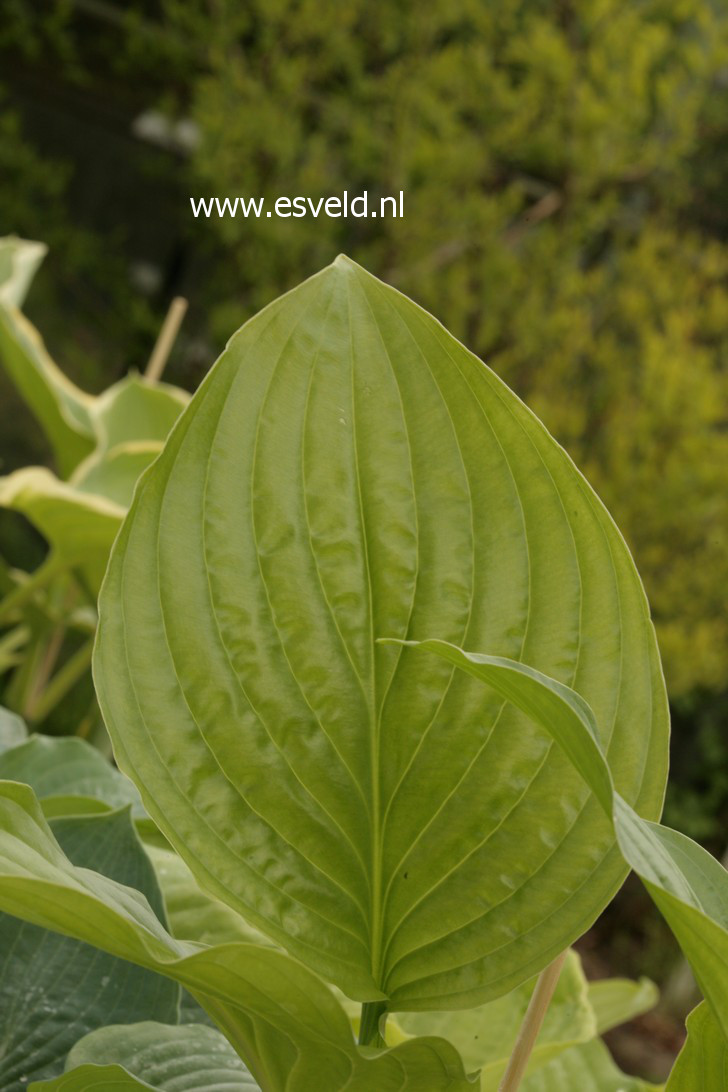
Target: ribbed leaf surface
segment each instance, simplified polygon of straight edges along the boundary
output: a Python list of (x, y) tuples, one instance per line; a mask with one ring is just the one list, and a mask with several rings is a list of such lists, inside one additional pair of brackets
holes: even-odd
[[(90, 1034), (79, 1041), (69, 1055), (67, 1067), (69, 1073), (79, 1066), (115, 1063), (159, 1092), (260, 1092), (259, 1088), (238, 1057), (219, 1032), (205, 1026), (170, 1027), (153, 1021), (125, 1026), (111, 1026)], [(52, 1092), (53, 1084), (46, 1091)]]
[(529, 978), (591, 923), (626, 874), (608, 820), (568, 760), (525, 716), (449, 665), (376, 643), (376, 637), (441, 638), (522, 660), (577, 688), (596, 712), (618, 789), (643, 815), (658, 815), (665, 781), (667, 722), (663, 682), (644, 594), (625, 546), (611, 520), (563, 451), (510, 391), (431, 317), (343, 257), (265, 310), (235, 335), (140, 487), (116, 547), (102, 597), (95, 679), (120, 766), (137, 782), (150, 813), (204, 884), (294, 954), (357, 1000), (389, 996), (396, 1008), (444, 1008), (480, 1004)]

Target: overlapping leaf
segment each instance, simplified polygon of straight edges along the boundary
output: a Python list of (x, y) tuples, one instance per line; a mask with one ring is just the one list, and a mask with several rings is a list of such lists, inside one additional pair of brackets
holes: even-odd
[(89, 1034), (79, 1041), (69, 1055), (66, 1075), (56, 1080), (32, 1086), (29, 1092), (81, 1092), (98, 1086), (99, 1067), (119, 1066), (130, 1075), (129, 1088), (153, 1089), (157, 1092), (259, 1092), (259, 1087), (247, 1071), (238, 1057), (219, 1032), (203, 1026), (175, 1028), (152, 1021), (124, 1026), (111, 1026)]
[(478, 1005), (529, 978), (591, 923), (626, 875), (609, 822), (563, 754), (521, 714), (448, 665), (375, 644), (377, 636), (442, 637), (526, 660), (580, 690), (596, 712), (617, 787), (644, 815), (659, 815), (666, 772), (667, 716), (663, 682), (644, 594), (621, 536), (577, 470), (534, 417), (495, 376), (415, 305), (343, 258), (257, 315), (230, 343), (140, 487), (113, 556), (102, 598), (95, 676), (120, 766), (137, 782), (149, 811), (204, 885), (354, 999), (389, 998), (394, 1009), (446, 1008)]
[(728, 1042), (711, 1008), (704, 1001), (687, 1017), (687, 1038), (668, 1080), (665, 1092), (728, 1092)]
[(527, 1077), (522, 1084), (519, 1092), (661, 1092), (662, 1087), (623, 1073), (615, 1063), (605, 1045), (599, 1039), (588, 1043), (573, 1047)]
[[(67, 1054), (82, 1036), (107, 1024), (152, 1019), (177, 1022), (180, 990), (172, 981), (68, 937), (61, 936), (7, 914), (0, 914), (0, 1011), (2, 1015), (0, 1039), (0, 1089), (4, 1092), (25, 1092), (29, 1080), (54, 1076), (62, 1072)], [(161, 898), (153, 870), (133, 830), (127, 811), (99, 816), (56, 820), (52, 826), (61, 846), (78, 867), (96, 869), (120, 883), (131, 885), (145, 895), (160, 916), (163, 912)]]
[[(97, 397), (88, 395), (73, 385), (50, 358), (39, 335), (19, 309), (34, 271), (45, 252), (45, 246), (11, 237), (0, 241), (0, 361), (43, 427), (53, 449), (60, 477), (41, 467), (30, 467), (0, 479), (0, 505), (16, 510), (33, 522), (49, 544), (50, 558), (41, 575), (45, 583), (62, 568), (79, 569), (94, 600), (106, 565), (109, 551), (140, 474), (158, 454), (169, 431), (190, 397), (185, 392), (166, 384), (149, 382), (132, 373)], [(8, 608), (21, 600), (9, 597), (3, 605)]]
[(441, 640), (417, 642), (419, 649), (430, 650), (480, 680), (523, 711), (557, 743), (583, 777), (613, 824), (619, 847), (627, 864), (639, 875), (677, 937), (727, 1043), (728, 1039), (728, 872), (713, 856), (682, 834), (641, 818), (614, 788), (611, 773), (601, 746), (596, 718), (584, 698), (571, 689), (522, 663), (477, 653), (466, 652)]
[(91, 397), (80, 390), (60, 371), (47, 352), (38, 332), (19, 310), (36, 269), (46, 252), (46, 247), (39, 243), (8, 237), (0, 241), (0, 361), (42, 426), (51, 444), (61, 473), (68, 474), (93, 448), (93, 434), (90, 418)]
[(40, 799), (51, 797), (64, 797), (64, 810), (70, 808), (70, 798), (84, 797), (102, 801), (112, 809), (131, 804), (133, 813), (138, 818), (145, 814), (134, 785), (105, 759), (98, 750), (83, 740), (75, 737), (57, 738), (37, 735), (26, 739), (18, 738), (13, 746), (0, 751), (0, 780), (13, 780), (29, 784)]
[(27, 738), (27, 727), (20, 716), (5, 708), (0, 705), (0, 754), (25, 742)]
[[(354, 1044), (347, 1016), (328, 988), (307, 969), (282, 952), (255, 944), (235, 943), (207, 948), (174, 939), (163, 927), (143, 895), (97, 873), (73, 866), (56, 843), (30, 787), (11, 782), (0, 782), (0, 909), (29, 922), (102, 947), (105, 951), (174, 979), (192, 992), (238, 1052), (264, 1092), (350, 1092), (409, 1092), (426, 1087), (434, 1092), (465, 1092), (473, 1087), (453, 1046), (439, 1039), (414, 1039), (385, 1052), (364, 1054)], [(108, 1076), (123, 1079), (123, 1071)]]
[(90, 581), (97, 587), (100, 583), (111, 546), (126, 511), (121, 505), (102, 496), (88, 494), (59, 479), (46, 468), (28, 466), (0, 479), (0, 506), (18, 511), (34, 524), (48, 542), (58, 566), (82, 566), (88, 573)]
[(0, 239), (0, 305), (21, 308), (34, 274), (47, 253), (47, 247), (43, 243), (21, 239), (16, 236), (7, 236)]

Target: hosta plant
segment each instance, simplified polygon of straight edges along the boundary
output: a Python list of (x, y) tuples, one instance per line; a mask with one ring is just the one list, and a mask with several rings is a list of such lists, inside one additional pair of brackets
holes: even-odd
[(4, 702), (22, 711), (36, 723), (43, 722), (66, 693), (89, 671), (95, 624), (96, 599), (114, 538), (129, 505), (137, 478), (159, 453), (166, 436), (189, 399), (184, 390), (131, 373), (98, 396), (91, 396), (74, 385), (51, 359), (38, 333), (20, 309), (46, 248), (39, 243), (8, 237), (0, 240), (0, 362), (42, 427), (54, 458), (57, 474), (44, 467), (27, 467), (0, 478), (0, 506), (19, 512), (35, 526), (49, 545), (45, 561), (32, 573), (6, 567), (0, 575), (0, 677), (5, 673)]
[[(65, 1074), (38, 1088), (215, 1087), (193, 1069), (203, 1055), (237, 1066), (238, 1084), (275, 1092), (488, 1088), (610, 1092), (647, 1087), (619, 1073), (595, 1035), (609, 1010), (608, 990), (591, 1008), (591, 1033), (583, 1033), (569, 947), (609, 902), (631, 867), (638, 873), (678, 938), (706, 997), (667, 1089), (689, 1088), (697, 1059), (714, 1058), (697, 1087), (724, 1089), (728, 1030), (728, 876), (698, 845), (658, 824), (666, 776), (668, 718), (661, 668), (644, 592), (622, 537), (583, 477), (526, 407), (429, 315), (343, 257), (245, 324), (212, 370), (140, 483), (113, 550), (101, 595), (95, 666), (97, 692), (119, 766), (135, 783), (168, 872), (195, 882), (200, 897), (246, 932), (225, 939), (167, 927), (149, 894), (83, 860), (77, 846), (95, 839), (52, 829), (29, 785), (3, 782), (0, 908), (44, 930), (53, 930), (180, 984), (215, 1026), (122, 1021), (90, 1031), (68, 1052)], [(553, 1009), (534, 1045), (539, 1016), (563, 963), (561, 1003), (574, 1002), (571, 1027)], [(173, 1086), (164, 1066), (173, 1060), (186, 1083)], [(64, 816), (54, 823), (99, 821), (100, 816)]]

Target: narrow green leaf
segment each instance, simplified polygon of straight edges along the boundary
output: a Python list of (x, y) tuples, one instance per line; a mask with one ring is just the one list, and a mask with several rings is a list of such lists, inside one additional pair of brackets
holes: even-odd
[(687, 1018), (687, 1038), (668, 1080), (665, 1092), (728, 1092), (728, 1043), (710, 1007), (703, 1001)]
[(120, 767), (136, 782), (151, 816), (205, 887), (355, 1000), (390, 999), (392, 1009), (447, 1009), (480, 1005), (528, 979), (586, 928), (611, 898), (626, 874), (609, 822), (566, 757), (521, 713), (454, 670), (375, 643), (378, 636), (425, 637), (432, 633), (525, 659), (577, 688), (598, 714), (619, 790), (646, 815), (659, 815), (666, 774), (668, 708), (645, 596), (626, 547), (609, 517), (564, 452), (498, 378), (417, 306), (343, 257), (253, 318), (230, 342), (141, 484), (115, 548), (101, 599), (94, 677)]
[(22, 624), (14, 627), (3, 634), (0, 638), (0, 675), (21, 663), (23, 658), (25, 648), (31, 636), (30, 628)]
[[(24, 1092), (29, 1079), (51, 1077), (61, 1072), (69, 1050), (83, 1035), (107, 1024), (153, 1019), (176, 1023), (180, 989), (168, 979), (118, 959), (80, 941), (64, 937), (5, 914), (0, 914), (0, 1011), (2, 1018), (0, 1037), (0, 1089), (4, 1092)], [(101, 816), (56, 820), (52, 829), (67, 855), (80, 868), (98, 869), (118, 883), (130, 884), (145, 894), (160, 915), (163, 911), (155, 875), (133, 830), (128, 812), (118, 812)]]
[(426, 1086), (432, 1092), (465, 1092), (473, 1087), (453, 1046), (439, 1039), (414, 1039), (379, 1054), (361, 1052), (354, 1043), (348, 1018), (328, 987), (302, 965), (277, 949), (239, 942), (207, 948), (175, 939), (165, 930), (143, 894), (90, 870), (73, 866), (55, 840), (30, 787), (12, 782), (0, 782), (0, 909), (35, 924), (96, 945), (114, 955), (173, 978), (193, 993), (231, 1043), (265, 1092), (360, 1092), (403, 1092)]
[(581, 696), (566, 686), (521, 663), (478, 653), (468, 653), (443, 641), (407, 642), (439, 655), (484, 682), (522, 710), (560, 745), (610, 816), (624, 860), (640, 876), (676, 936), (725, 1035), (728, 1040), (728, 873), (718, 861), (686, 836), (640, 817), (613, 788), (611, 771), (600, 744), (595, 715)]

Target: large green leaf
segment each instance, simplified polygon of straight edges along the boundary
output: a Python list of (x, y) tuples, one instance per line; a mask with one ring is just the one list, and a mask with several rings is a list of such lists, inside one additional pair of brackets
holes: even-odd
[(666, 1092), (728, 1092), (728, 1043), (710, 1007), (703, 1001), (687, 1018), (687, 1039), (671, 1073), (666, 1086)]
[(611, 771), (600, 743), (597, 721), (592, 710), (578, 693), (522, 663), (477, 653), (466, 652), (438, 639), (416, 643), (420, 649), (430, 650), (482, 681), (523, 711), (555, 741), (577, 769), (612, 822), (624, 860), (640, 876), (677, 938), (728, 1042), (728, 872), (714, 857), (682, 834), (641, 818), (614, 788)]
[[(107, 1024), (153, 1019), (177, 1022), (180, 990), (173, 982), (74, 939), (60, 935), (6, 914), (0, 914), (0, 1089), (4, 1092), (24, 1092), (29, 1079), (50, 1077), (62, 1072), (68, 1050), (84, 1035)], [(152, 868), (133, 830), (127, 810), (100, 816), (55, 820), (52, 830), (70, 859), (79, 867), (99, 870), (119, 883), (132, 885), (146, 896), (158, 914), (163, 914), (160, 894)]]
[(427, 1087), (432, 1092), (464, 1092), (472, 1088), (455, 1048), (440, 1039), (413, 1039), (384, 1052), (361, 1052), (354, 1043), (348, 1018), (328, 987), (302, 965), (278, 950), (253, 944), (233, 943), (207, 948), (174, 939), (165, 929), (143, 895), (96, 872), (73, 866), (55, 840), (30, 787), (12, 782), (0, 782), (0, 909), (39, 926), (94, 944), (110, 953), (174, 979), (191, 991), (215, 1021), (266, 1092), (359, 1092), (403, 1092)]
[[(78, 1042), (69, 1055), (66, 1077), (36, 1086), (31, 1092), (83, 1091), (96, 1076), (86, 1068), (117, 1064), (143, 1083), (129, 1087), (153, 1088), (159, 1092), (252, 1092), (260, 1089), (238, 1057), (219, 1032), (203, 1026), (170, 1027), (154, 1021), (124, 1026), (111, 1026), (91, 1033)], [(83, 1067), (84, 1072), (75, 1067)]]
[(512, 393), (426, 313), (343, 258), (264, 310), (232, 339), (141, 485), (114, 552), (102, 597), (95, 670), (98, 692), (119, 764), (135, 780), (155, 820), (204, 885), (356, 1000), (389, 997), (392, 1008), (445, 1008), (478, 1005), (528, 979), (588, 927), (626, 875), (608, 820), (562, 752), (521, 714), (449, 667), (374, 643), (381, 634), (415, 638), (435, 634), (525, 659), (579, 689), (597, 712), (618, 788), (644, 815), (659, 815), (666, 773), (667, 715), (662, 675), (644, 594), (625, 546), (613, 523), (566, 455)]

